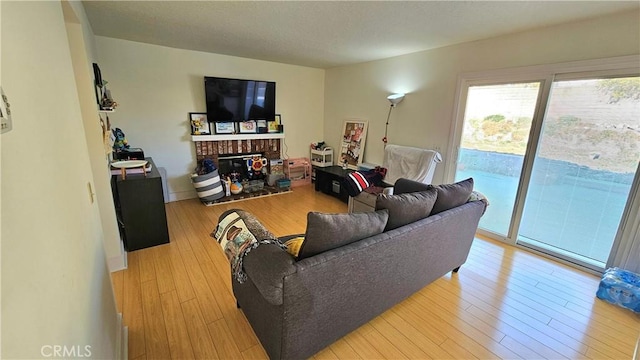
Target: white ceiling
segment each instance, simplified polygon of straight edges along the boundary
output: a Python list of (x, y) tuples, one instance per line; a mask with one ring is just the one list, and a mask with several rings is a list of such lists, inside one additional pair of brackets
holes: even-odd
[(585, 19), (623, 11), (636, 11), (640, 17), (640, 1), (634, 1), (88, 1), (83, 3), (95, 35), (110, 37), (166, 46), (313, 67), (324, 68), (369, 61), (546, 26)]

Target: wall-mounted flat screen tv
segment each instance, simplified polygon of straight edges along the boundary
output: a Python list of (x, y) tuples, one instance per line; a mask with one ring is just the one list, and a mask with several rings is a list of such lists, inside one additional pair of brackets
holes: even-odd
[(208, 121), (213, 122), (239, 122), (253, 120), (275, 120), (275, 82), (252, 80), (235, 79), (212, 77), (205, 77), (205, 86), (206, 104)]

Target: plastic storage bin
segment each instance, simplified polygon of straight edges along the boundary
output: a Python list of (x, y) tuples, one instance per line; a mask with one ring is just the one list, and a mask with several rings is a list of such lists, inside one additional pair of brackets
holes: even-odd
[(291, 185), (291, 181), (288, 179), (278, 179), (276, 182), (276, 186), (279, 188), (285, 189), (290, 187)]
[(640, 314), (640, 275), (624, 270), (617, 268), (611, 268), (606, 270), (599, 285), (596, 296), (601, 299), (611, 303), (631, 310)]

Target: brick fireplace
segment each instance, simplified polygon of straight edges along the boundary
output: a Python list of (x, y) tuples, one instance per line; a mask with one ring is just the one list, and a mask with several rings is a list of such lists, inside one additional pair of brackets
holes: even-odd
[(278, 138), (270, 139), (249, 139), (227, 140), (200, 141), (194, 140), (197, 161), (207, 158), (212, 159), (217, 165), (218, 161), (218, 156), (225, 155), (247, 154), (254, 153), (262, 153), (268, 160), (281, 158), (281, 140)]

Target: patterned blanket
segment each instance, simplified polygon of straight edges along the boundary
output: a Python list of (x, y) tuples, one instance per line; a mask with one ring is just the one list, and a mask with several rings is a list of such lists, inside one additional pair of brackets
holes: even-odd
[(286, 250), (286, 248), (277, 238), (263, 227), (253, 215), (241, 210), (231, 210), (222, 214), (215, 231), (210, 235), (215, 238), (222, 248), (230, 263), (233, 276), (239, 283), (244, 283), (247, 277), (242, 268), (243, 259), (251, 250), (256, 248), (262, 244), (275, 244)]

